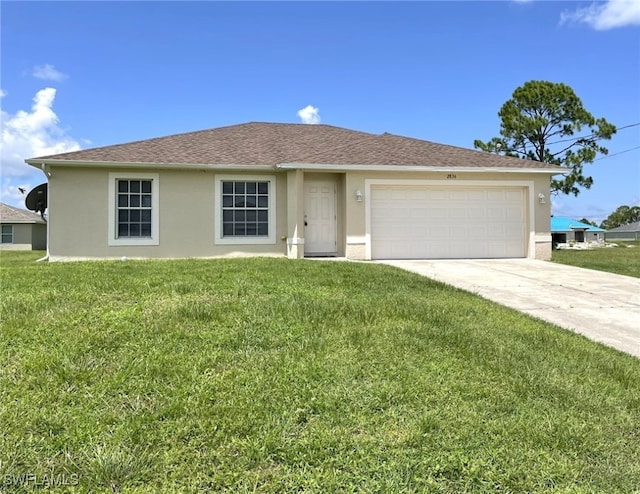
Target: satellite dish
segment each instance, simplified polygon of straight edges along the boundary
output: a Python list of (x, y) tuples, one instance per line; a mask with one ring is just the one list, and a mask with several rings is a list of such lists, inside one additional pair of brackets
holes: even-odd
[(27, 196), (25, 200), (25, 204), (27, 209), (35, 212), (40, 214), (44, 220), (44, 213), (47, 207), (48, 203), (47, 195), (48, 187), (48, 183), (43, 183), (30, 191)]

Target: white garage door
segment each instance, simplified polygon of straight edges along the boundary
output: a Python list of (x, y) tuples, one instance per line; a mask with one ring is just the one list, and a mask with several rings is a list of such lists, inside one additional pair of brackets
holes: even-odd
[(521, 187), (459, 187), (374, 185), (371, 189), (370, 213), (371, 223), (371, 253), (373, 259), (502, 258), (526, 257), (527, 222), (525, 216), (525, 189)]

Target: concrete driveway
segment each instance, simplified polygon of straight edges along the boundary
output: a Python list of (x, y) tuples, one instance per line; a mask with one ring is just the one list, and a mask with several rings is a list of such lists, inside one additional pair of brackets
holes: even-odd
[(416, 273), (477, 294), (488, 299), (584, 335), (589, 338), (633, 355), (640, 357), (640, 279), (636, 278), (542, 261), (523, 259), (501, 260), (393, 260), (380, 262)]

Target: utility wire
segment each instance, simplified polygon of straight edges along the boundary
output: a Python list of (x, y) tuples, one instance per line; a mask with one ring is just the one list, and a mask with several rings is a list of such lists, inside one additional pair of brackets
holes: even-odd
[[(560, 140), (549, 143), (546, 143), (549, 145), (566, 142), (575, 141), (586, 138), (594, 137), (597, 133), (592, 133), (592, 134), (584, 136), (573, 137), (571, 138)], [(640, 125), (640, 122), (632, 124), (631, 124), (620, 127), (617, 127), (616, 130), (617, 131), (633, 127), (638, 126)]]
[[(549, 146), (554, 144), (573, 141), (578, 141), (578, 140), (592, 137), (597, 134), (593, 133), (585, 136), (581, 136), (560, 140), (544, 144), (545, 146)], [(620, 152), (596, 159), (595, 161), (602, 159), (631, 151), (639, 148), (640, 146), (629, 149)], [(616, 128), (616, 131), (634, 127), (640, 126), (640, 122), (631, 124)], [(526, 154), (522, 151), (514, 150), (517, 153)], [(600, 140), (601, 138), (596, 139)]]
[(640, 149), (640, 146), (635, 146), (637, 147), (630, 148), (622, 151), (607, 155), (604, 156), (596, 159), (593, 161), (596, 161), (608, 158), (622, 154), (638, 149)]

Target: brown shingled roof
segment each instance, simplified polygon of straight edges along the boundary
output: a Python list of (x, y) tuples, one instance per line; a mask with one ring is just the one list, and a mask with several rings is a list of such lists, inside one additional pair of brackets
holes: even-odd
[(35, 158), (26, 161), (41, 160), (51, 163), (56, 161), (167, 164), (222, 165), (252, 165), (275, 166), (283, 163), (349, 165), (371, 165), (461, 167), (531, 168), (557, 170), (558, 167), (539, 162), (500, 156), (493, 154), (385, 133), (378, 135), (322, 124), (318, 125), (252, 122), (248, 123), (163, 137), (128, 143)]
[(46, 223), (41, 217), (41, 216), (30, 211), (18, 208), (2, 203), (0, 203), (0, 222), (5, 223)]

